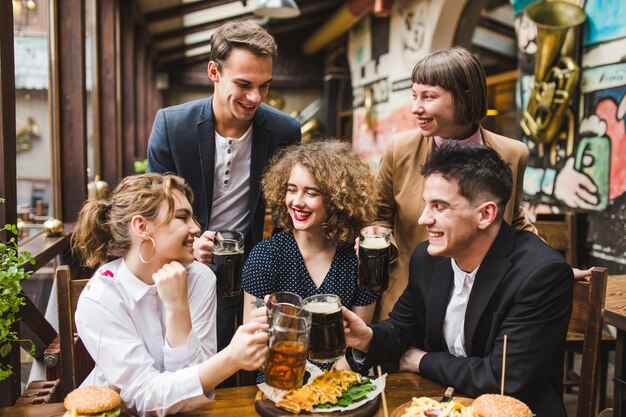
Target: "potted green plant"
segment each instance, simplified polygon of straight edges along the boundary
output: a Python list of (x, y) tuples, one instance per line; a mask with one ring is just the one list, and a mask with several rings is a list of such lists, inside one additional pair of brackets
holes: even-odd
[[(23, 268), (24, 262), (36, 263), (28, 251), (19, 251), (16, 237), (12, 236), (8, 241), (0, 240), (0, 357), (4, 358), (8, 356), (14, 346), (22, 342), (29, 342), (31, 352), (34, 347), (32, 341), (20, 339), (15, 327), (20, 306), (24, 304), (24, 298), (21, 294), (21, 281), (32, 274)], [(13, 372), (11, 366), (0, 360), (0, 381), (10, 376)], [(5, 224), (0, 231), (7, 231), (18, 236), (17, 226), (12, 224)], [(5, 200), (0, 197), (0, 204), (4, 204)]]

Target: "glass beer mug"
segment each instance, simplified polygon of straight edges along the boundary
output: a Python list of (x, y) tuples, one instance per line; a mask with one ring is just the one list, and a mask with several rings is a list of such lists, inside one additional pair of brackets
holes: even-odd
[(310, 311), (312, 315), (312, 319), (309, 352), (308, 356), (311, 360), (322, 363), (332, 363), (342, 357), (345, 351), (346, 347), (342, 314), (341, 309), (341, 301), (339, 296), (331, 294), (323, 294), (308, 297), (304, 299), (302, 305), (304, 309)]
[(239, 294), (241, 290), (241, 280), (244, 257), (244, 235), (240, 232), (228, 230), (225, 230), (216, 232), (213, 243), (213, 262), (217, 279), (217, 295), (228, 297), (235, 296)]
[(269, 331), (269, 354), (263, 369), (264, 382), (277, 388), (287, 390), (302, 387), (306, 366), (306, 362), (311, 326), (311, 313), (300, 307), (290, 304), (276, 304), (272, 310), (271, 323)]
[(268, 319), (268, 323), (271, 327), (274, 309), (279, 309), (287, 314), (296, 315), (300, 314), (302, 299), (300, 296), (294, 293), (286, 291), (281, 291), (270, 294), (266, 306), (266, 310)]
[(358, 286), (361, 290), (371, 292), (381, 292), (387, 289), (389, 284), (389, 266), (391, 235), (390, 230), (384, 227), (378, 226), (369, 226), (361, 229), (359, 239), (358, 270)]

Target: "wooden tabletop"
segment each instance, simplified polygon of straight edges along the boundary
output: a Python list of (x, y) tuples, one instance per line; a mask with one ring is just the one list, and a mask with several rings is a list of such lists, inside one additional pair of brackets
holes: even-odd
[(622, 330), (626, 330), (626, 275), (609, 275), (608, 280), (605, 302), (604, 323), (610, 324)]
[[(414, 396), (431, 396), (437, 398), (442, 397), (445, 391), (445, 387), (413, 373), (401, 373), (388, 375), (385, 391), (388, 410), (390, 414), (396, 408), (408, 401)], [(258, 390), (256, 386), (241, 387), (216, 390), (216, 400), (205, 407), (186, 415), (195, 416), (212, 416), (235, 417), (253, 416), (257, 415), (254, 406), (255, 396)], [(61, 403), (41, 405), (20, 406), (0, 408), (0, 416), (13, 417), (57, 417), (62, 415), (65, 411)], [(382, 404), (381, 406), (375, 417), (383, 417)]]

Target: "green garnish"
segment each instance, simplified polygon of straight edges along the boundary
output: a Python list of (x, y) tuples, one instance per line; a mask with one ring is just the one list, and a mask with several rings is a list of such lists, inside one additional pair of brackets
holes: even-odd
[(327, 403), (317, 405), (318, 408), (331, 408), (337, 406), (345, 407), (355, 402), (359, 401), (365, 397), (369, 391), (374, 391), (376, 387), (369, 379), (363, 378), (362, 382), (357, 384), (352, 385), (350, 388), (339, 397), (337, 399), (337, 404)]

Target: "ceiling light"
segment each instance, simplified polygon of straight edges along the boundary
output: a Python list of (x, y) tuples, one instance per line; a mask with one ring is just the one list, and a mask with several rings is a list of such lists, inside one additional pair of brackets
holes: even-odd
[(294, 0), (260, 0), (257, 7), (254, 12), (256, 15), (271, 18), (280, 19), (291, 18), (299, 16), (301, 12)]

